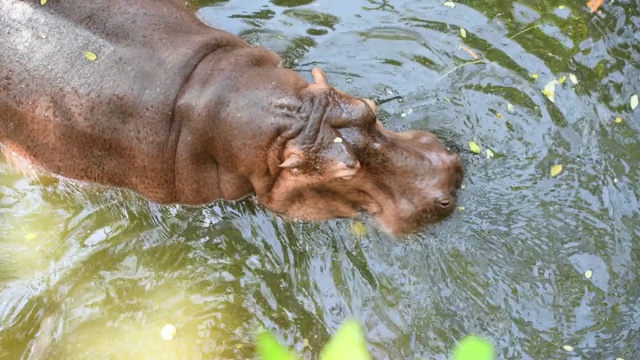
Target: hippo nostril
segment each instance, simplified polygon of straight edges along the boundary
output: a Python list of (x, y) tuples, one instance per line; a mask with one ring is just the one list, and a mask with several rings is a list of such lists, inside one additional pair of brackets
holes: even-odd
[(440, 198), (437, 201), (440, 206), (445, 209), (448, 208), (454, 203), (454, 199), (450, 196), (444, 196)]

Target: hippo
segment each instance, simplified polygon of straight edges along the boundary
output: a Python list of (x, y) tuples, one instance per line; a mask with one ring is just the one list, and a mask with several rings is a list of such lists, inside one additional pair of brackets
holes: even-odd
[(430, 132), (421, 129), (398, 133), (386, 129), (376, 116), (376, 105), (372, 100), (353, 96), (330, 85), (325, 72), (317, 66), (312, 69), (312, 83), (297, 71), (284, 66), (281, 56), (263, 47), (253, 46), (233, 34), (205, 25), (182, 0), (1, 0), (0, 5), (0, 141), (5, 152), (18, 156), (42, 171), (75, 180), (134, 191), (154, 203), (203, 206), (218, 200), (234, 201), (255, 194), (260, 205), (286, 218), (313, 221), (356, 217), (365, 212), (384, 232), (396, 236), (409, 235), (440, 221), (453, 213), (464, 172), (460, 158)]

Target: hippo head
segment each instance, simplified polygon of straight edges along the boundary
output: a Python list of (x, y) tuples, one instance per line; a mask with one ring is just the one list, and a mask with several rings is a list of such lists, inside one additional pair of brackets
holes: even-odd
[(353, 217), (363, 211), (376, 220), (382, 231), (395, 236), (410, 234), (441, 220), (453, 212), (456, 207), (456, 193), (461, 184), (464, 171), (460, 158), (445, 147), (432, 133), (425, 131), (413, 131), (397, 133), (385, 129), (377, 118), (375, 105), (371, 100), (353, 97), (330, 86), (323, 71), (318, 68), (313, 68), (314, 83), (306, 85), (297, 100), (281, 99), (275, 105), (301, 120), (280, 136), (279, 157), (270, 172), (275, 175), (269, 194), (260, 199), (271, 210), (290, 217), (307, 220), (322, 220), (340, 217)]

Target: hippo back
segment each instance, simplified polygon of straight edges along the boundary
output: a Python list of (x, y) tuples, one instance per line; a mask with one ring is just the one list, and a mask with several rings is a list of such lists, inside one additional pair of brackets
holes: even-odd
[(244, 42), (228, 33), (207, 27), (183, 6), (173, 1), (141, 0), (133, 1), (111, 0), (94, 1), (74, 0), (50, 0), (42, 7), (38, 1), (2, 0), (0, 4), (0, 141), (7, 148), (48, 170), (70, 177), (124, 187), (137, 188), (156, 201), (166, 201), (174, 184), (174, 158), (180, 127), (174, 120), (173, 114), (175, 101), (194, 68), (203, 57), (221, 47), (247, 46)]

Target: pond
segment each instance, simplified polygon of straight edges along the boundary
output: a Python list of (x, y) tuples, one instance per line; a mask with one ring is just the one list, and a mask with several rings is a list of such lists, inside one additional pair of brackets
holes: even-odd
[[(0, 160), (0, 359), (27, 359), (33, 349), (47, 359), (223, 359), (254, 358), (253, 337), (258, 326), (271, 330), (280, 341), (312, 360), (346, 318), (361, 322), (372, 354), (378, 359), (448, 359), (455, 344), (467, 334), (477, 334), (492, 341), (500, 359), (637, 359), (640, 352), (640, 225), (639, 213), (640, 149), (640, 107), (633, 110), (629, 99), (640, 92), (640, 3), (636, 0), (608, 1), (599, 11), (591, 14), (584, 1), (459, 1), (452, 8), (441, 1), (405, 0), (333, 0), (207, 1), (198, 1), (198, 16), (206, 22), (276, 51), (309, 79), (313, 64), (320, 64), (336, 87), (378, 101), (380, 118), (391, 130), (430, 129), (460, 151), (467, 171), (458, 211), (450, 219), (408, 239), (393, 239), (379, 232), (365, 220), (337, 220), (320, 223), (292, 222), (273, 215), (250, 198), (236, 203), (215, 203), (207, 207), (158, 206), (132, 193), (45, 176), (26, 177)], [(159, 334), (165, 323), (176, 326), (175, 339), (166, 342)], [(471, 140), (481, 149), (478, 155), (469, 150)]]

